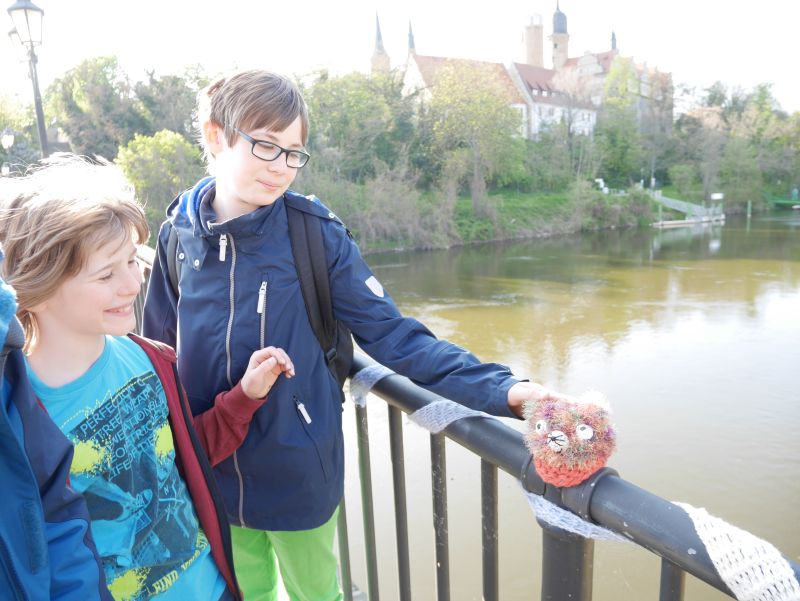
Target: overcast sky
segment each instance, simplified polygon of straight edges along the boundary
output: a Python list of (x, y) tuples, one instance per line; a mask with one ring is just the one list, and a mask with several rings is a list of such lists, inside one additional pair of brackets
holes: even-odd
[[(174, 0), (33, 0), (44, 12), (44, 42), (39, 51), (39, 74), (42, 88), (85, 58), (113, 54), (134, 80), (142, 79), (146, 68), (161, 74), (178, 73), (188, 64), (199, 63), (211, 74), (237, 67), (261, 66), (290, 74), (303, 74), (324, 66), (333, 72), (368, 71), (375, 40), (375, 15), (379, 16), (385, 46), (395, 67), (405, 62), (409, 20), (412, 25), (418, 54), (459, 57), (507, 63), (523, 60), (522, 31), (533, 15), (542, 15), (546, 37), (551, 33), (555, 1), (530, 1), (494, 0), (468, 10), (462, 0), (375, 0), (367, 2), (319, 0), (218, 2)], [(800, 83), (794, 61), (800, 29), (800, 0), (727, 1), (560, 0), (560, 9), (567, 15), (570, 56), (609, 50), (612, 28), (622, 54), (672, 73), (674, 82), (705, 88), (717, 80), (747, 90), (761, 82), (773, 83), (773, 93), (785, 111), (800, 111)], [(0, 39), (0, 93), (19, 96), (25, 103), (32, 95), (25, 64), (19, 62), (8, 39)], [(549, 42), (545, 40), (545, 63), (550, 66)]]

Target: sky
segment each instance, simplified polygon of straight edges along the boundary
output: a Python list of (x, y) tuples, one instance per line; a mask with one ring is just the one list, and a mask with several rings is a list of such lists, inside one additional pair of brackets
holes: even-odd
[[(393, 66), (401, 66), (407, 57), (408, 26), (412, 25), (417, 53), (508, 63), (524, 61), (522, 32), (534, 15), (541, 15), (545, 36), (545, 66), (552, 65), (548, 48), (556, 0), (493, 0), (467, 10), (463, 0), (406, 0), (334, 1), (326, 0), (213, 2), (205, 0), (33, 0), (44, 12), (44, 41), (37, 54), (41, 90), (85, 58), (114, 54), (133, 81), (143, 80), (147, 69), (163, 75), (179, 73), (188, 65), (199, 64), (211, 75), (231, 69), (256, 66), (299, 76), (324, 68), (335, 74), (368, 70), (375, 43), (375, 17), (379, 17), (383, 40)], [(800, 81), (794, 63), (800, 26), (799, 0), (669, 0), (560, 0), (560, 9), (568, 16), (569, 56), (608, 50), (613, 29), (621, 54), (671, 73), (675, 84), (687, 84), (700, 91), (716, 81), (747, 90), (761, 83), (771, 83), (774, 96), (785, 111), (800, 111)], [(30, 103), (32, 94), (26, 66), (6, 37), (0, 40), (0, 93)], [(6, 27), (11, 29), (11, 19), (5, 15)]]

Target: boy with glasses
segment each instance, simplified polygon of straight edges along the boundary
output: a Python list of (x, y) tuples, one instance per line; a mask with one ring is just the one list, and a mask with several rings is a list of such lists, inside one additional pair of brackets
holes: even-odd
[[(157, 260), (153, 268), (144, 313), (144, 334), (177, 346), (179, 369), (195, 414), (208, 409), (208, 395), (226, 388), (243, 372), (247, 355), (262, 346), (265, 336), (291, 353), (299, 377), (277, 382), (270, 401), (256, 413), (255, 422), (241, 448), (215, 468), (231, 521), (236, 568), (247, 600), (274, 600), (277, 596), (276, 555), (284, 584), (292, 601), (334, 601), (342, 598), (333, 546), (337, 509), (343, 494), (343, 448), (341, 391), (309, 321), (290, 243), (288, 211), (302, 211), (319, 220), (322, 229), (334, 317), (350, 329), (361, 348), (384, 365), (439, 394), (496, 415), (520, 418), (523, 400), (549, 394), (541, 385), (518, 381), (504, 365), (481, 363), (473, 354), (435, 336), (418, 321), (403, 316), (367, 266), (342, 222), (318, 200), (288, 190), (299, 170), (306, 164), (309, 123), (306, 105), (296, 86), (285, 77), (256, 69), (217, 79), (202, 94), (198, 113), (206, 157), (213, 176), (204, 178), (173, 201), (159, 235)], [(170, 261), (181, 263), (177, 292), (169, 279)], [(172, 229), (178, 238), (176, 257), (166, 255)]]

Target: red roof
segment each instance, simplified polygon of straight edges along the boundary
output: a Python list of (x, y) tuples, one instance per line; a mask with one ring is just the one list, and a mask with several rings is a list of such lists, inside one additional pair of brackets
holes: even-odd
[[(549, 104), (563, 106), (569, 102), (575, 102), (567, 99), (558, 89), (554, 84), (553, 80), (558, 72), (554, 70), (522, 63), (513, 63), (512, 66), (517, 71), (532, 99), (534, 103)], [(595, 108), (589, 102), (579, 101), (575, 105), (582, 108), (591, 109)], [(545, 91), (547, 95), (543, 94)]]
[[(618, 50), (609, 50), (609, 51), (598, 53), (589, 53), (595, 57), (603, 70), (604, 74), (609, 71), (614, 59), (618, 56), (619, 52)], [(570, 67), (572, 68), (577, 67), (578, 61), (583, 57), (571, 57), (565, 63), (565, 67)]]
[(426, 87), (432, 87), (443, 67), (448, 66), (472, 66), (486, 69), (494, 72), (508, 93), (508, 101), (513, 104), (523, 104), (524, 100), (502, 64), (475, 60), (413, 55)]

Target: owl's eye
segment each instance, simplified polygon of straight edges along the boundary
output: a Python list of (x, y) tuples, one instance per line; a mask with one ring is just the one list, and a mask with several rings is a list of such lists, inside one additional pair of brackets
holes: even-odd
[(535, 425), (535, 432), (539, 434), (546, 432), (547, 428), (547, 422), (544, 420), (538, 420)]
[(579, 424), (576, 428), (576, 434), (579, 439), (586, 440), (590, 440), (593, 436), (594, 432), (592, 428), (585, 424)]

